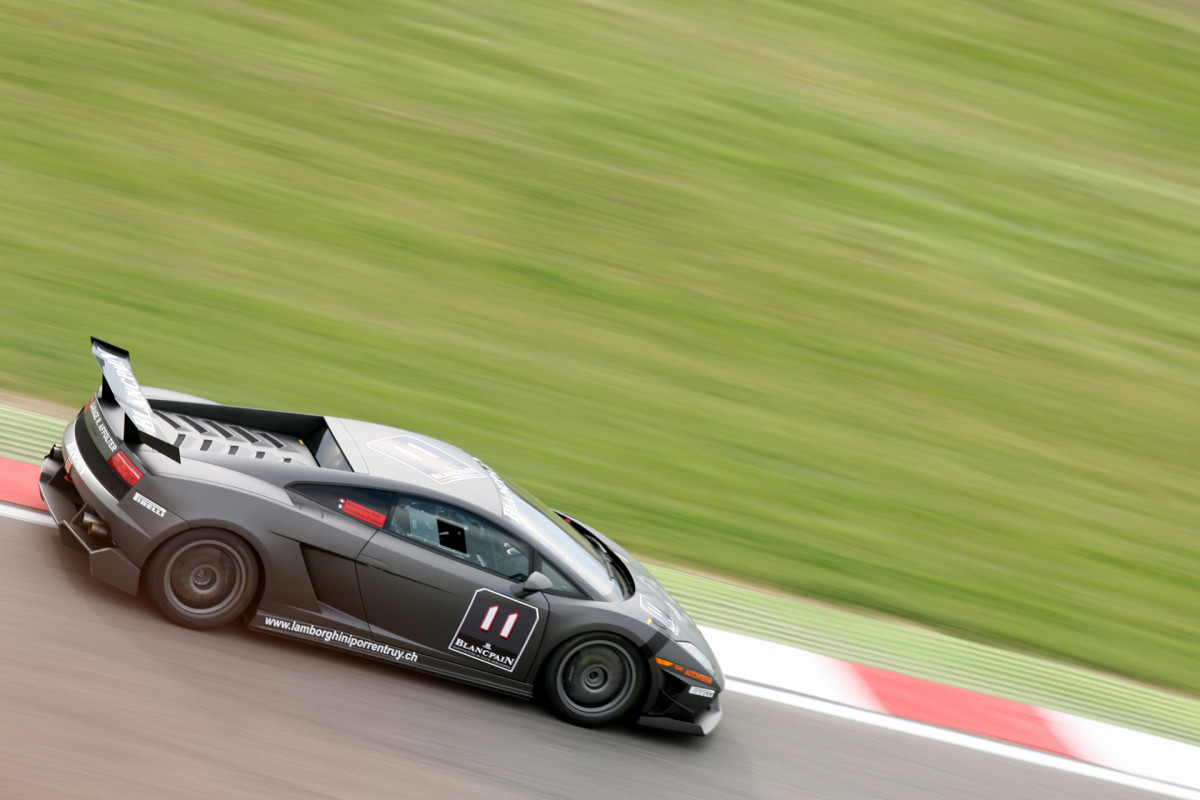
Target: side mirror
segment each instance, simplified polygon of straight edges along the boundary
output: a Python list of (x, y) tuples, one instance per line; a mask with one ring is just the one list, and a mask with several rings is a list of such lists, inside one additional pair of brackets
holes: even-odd
[(516, 589), (515, 594), (520, 597), (552, 588), (554, 583), (545, 575), (538, 571), (533, 571)]

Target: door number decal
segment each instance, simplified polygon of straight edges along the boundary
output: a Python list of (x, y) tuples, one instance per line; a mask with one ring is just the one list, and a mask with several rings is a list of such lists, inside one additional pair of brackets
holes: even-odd
[[(499, 635), (501, 639), (508, 639), (515, 624), (519, 616), (519, 612), (513, 612), (508, 615)], [(499, 605), (494, 605), (489, 607), (485, 615), (483, 623), (480, 626), (480, 630), (489, 631), (499, 611)]]
[(510, 672), (514, 670), (536, 626), (539, 614), (539, 608), (486, 589), (479, 589), (475, 593), (458, 629), (449, 646), (450, 650)]

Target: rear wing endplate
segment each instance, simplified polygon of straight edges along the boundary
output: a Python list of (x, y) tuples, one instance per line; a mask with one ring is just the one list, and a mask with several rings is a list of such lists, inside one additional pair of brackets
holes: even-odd
[(124, 414), (123, 439), (130, 444), (142, 443), (179, 462), (180, 454), (178, 447), (161, 439), (155, 423), (153, 412), (132, 370), (129, 351), (91, 336), (93, 354), (100, 366), (103, 376), (102, 397), (117, 404)]

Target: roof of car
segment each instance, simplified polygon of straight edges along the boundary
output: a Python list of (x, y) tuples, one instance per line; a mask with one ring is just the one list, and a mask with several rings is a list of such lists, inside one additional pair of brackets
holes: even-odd
[[(343, 449), (357, 448), (357, 454), (346, 453), (357, 470), (364, 464), (368, 474), (389, 479), (421, 489), (427, 489), (451, 496), (466, 504), (474, 505), (498, 516), (502, 514), (501, 496), (496, 480), (478, 459), (459, 447), (423, 434), (369, 422), (340, 418), (329, 418), (331, 427)], [(342, 427), (347, 435), (338, 434), (337, 427)]]

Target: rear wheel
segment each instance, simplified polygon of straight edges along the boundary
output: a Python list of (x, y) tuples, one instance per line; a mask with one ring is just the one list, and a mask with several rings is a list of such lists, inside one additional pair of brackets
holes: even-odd
[(544, 678), (547, 701), (556, 713), (573, 724), (590, 727), (608, 724), (627, 717), (634, 709), (644, 694), (646, 668), (641, 659), (624, 639), (611, 634), (586, 634), (569, 641), (559, 648), (548, 663)]
[(148, 562), (145, 577), (148, 592), (154, 604), (166, 619), (182, 626), (197, 629), (218, 627), (232, 622), (244, 613), (255, 596), (259, 578), (257, 557), (243, 539), (229, 532), (216, 529), (188, 531), (171, 539), (156, 551)]

